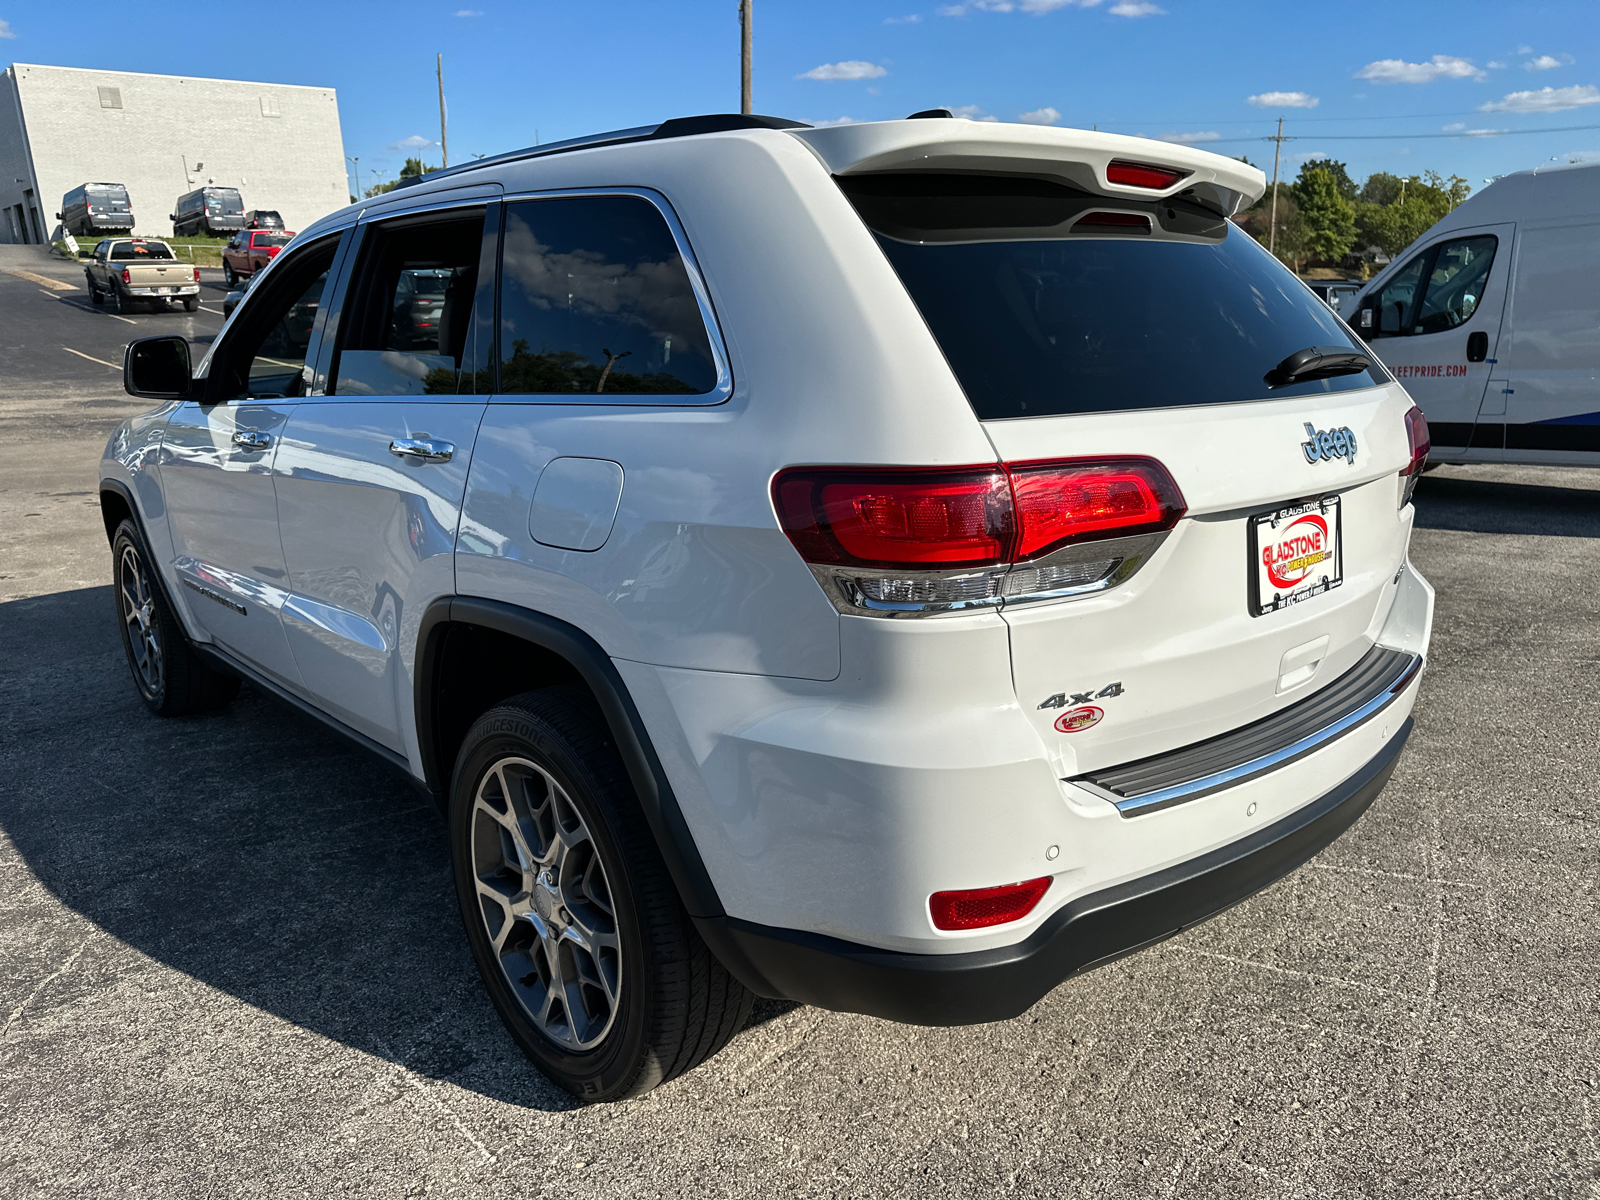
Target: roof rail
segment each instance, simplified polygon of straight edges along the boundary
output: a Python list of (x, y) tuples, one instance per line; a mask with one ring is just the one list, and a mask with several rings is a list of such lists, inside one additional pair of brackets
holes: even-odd
[(768, 128), (772, 129), (811, 128), (808, 124), (783, 118), (746, 114), (706, 114), (696, 116), (672, 118), (660, 123), (600, 133), (503, 153), (464, 164), (398, 180), (393, 190), (452, 176), (487, 165), (517, 161), (601, 146), (745, 129)]

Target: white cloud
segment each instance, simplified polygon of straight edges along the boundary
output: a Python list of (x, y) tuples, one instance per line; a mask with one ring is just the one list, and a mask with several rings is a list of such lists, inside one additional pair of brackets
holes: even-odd
[(883, 24), (888, 25), (917, 24), (921, 22), (922, 18), (920, 14), (910, 14), (902, 17), (889, 17), (884, 19)]
[(1523, 63), (1524, 69), (1531, 71), (1541, 71), (1559, 68), (1564, 65), (1560, 59), (1546, 54)]
[(464, 9), (456, 11), (455, 16), (459, 18), (472, 18), (484, 16), (483, 10)]
[(985, 112), (981, 106), (972, 105), (964, 106), (944, 106), (951, 112), (954, 117), (987, 122), (997, 122), (998, 118)]
[(1310, 96), (1305, 92), (1268, 92), (1248, 97), (1246, 102), (1259, 108), (1303, 108), (1308, 109), (1316, 107), (1320, 102), (1318, 97)]
[(437, 142), (419, 135), (412, 135), (394, 142), (385, 148), (391, 152), (398, 152), (412, 150), (420, 150), (437, 145)]
[(856, 119), (849, 116), (842, 116), (838, 118), (817, 120), (810, 123), (818, 128), (833, 127), (859, 123)]
[(1055, 125), (1061, 120), (1061, 113), (1053, 107), (1047, 106), (1039, 109), (1019, 114), (1017, 118), (1019, 122), (1038, 125)]
[(1111, 14), (1124, 17), (1134, 18), (1166, 14), (1166, 10), (1147, 0), (1121, 0), (1108, 10)]
[(1485, 78), (1485, 71), (1468, 59), (1444, 55), (1434, 55), (1430, 61), (1422, 63), (1410, 63), (1400, 59), (1379, 60), (1370, 63), (1355, 74), (1355, 78), (1381, 83), (1402, 83), (1419, 84), (1428, 83), (1440, 78), (1465, 78), (1480, 81)]
[(1194, 131), (1192, 132), (1170, 132), (1157, 135), (1157, 140), (1179, 144), (1195, 144), (1220, 140), (1221, 134), (1216, 131)]
[(18, 36), (11, 28), (8, 21), (0, 20), (0, 39), (14, 39)]
[(1533, 51), (1531, 46), (1525, 45), (1518, 46), (1516, 53), (1519, 55), (1531, 54)]
[(1480, 106), (1479, 111), (1487, 112), (1536, 113), (1551, 113), (1600, 104), (1600, 89), (1589, 84), (1562, 88), (1545, 87), (1536, 91), (1522, 91), (1509, 93), (1500, 100)]
[(1486, 137), (1502, 135), (1510, 131), (1506, 129), (1494, 128), (1467, 129), (1465, 132), (1467, 136), (1478, 137)]
[(825, 81), (843, 81), (884, 77), (887, 73), (886, 69), (874, 63), (856, 60), (850, 60), (829, 64), (823, 64), (799, 75), (795, 78)]
[(1443, 132), (1459, 132), (1463, 131), (1467, 128), (1464, 122), (1454, 122), (1441, 127)]
[(1494, 70), (1502, 70), (1507, 68), (1508, 63), (1501, 61), (1491, 61), (1486, 64), (1487, 69)]
[(940, 15), (950, 17), (962, 17), (973, 11), (1003, 13), (1020, 12), (1032, 15), (1042, 15), (1066, 7), (1092, 8), (1098, 6), (1103, 0), (965, 0), (965, 2), (940, 5), (936, 10)]

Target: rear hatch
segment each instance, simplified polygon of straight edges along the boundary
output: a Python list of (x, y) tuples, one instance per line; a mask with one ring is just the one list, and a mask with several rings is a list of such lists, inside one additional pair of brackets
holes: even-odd
[[(1185, 515), (1154, 543), (1131, 544), (1137, 561), (1091, 568), (1076, 592), (1004, 601), (1018, 699), (1052, 749), (1063, 776), (1140, 758), (1216, 736), (1302, 699), (1353, 667), (1370, 648), (1391, 601), (1410, 530), (1398, 473), (1411, 464), (1404, 396), (1340, 320), (1227, 216), (1249, 199), (1250, 181), (1238, 163), (1208, 171), (1194, 152), (1123, 139), (1138, 158), (1112, 145), (1091, 162), (1040, 166), (1036, 155), (1006, 175), (999, 157), (975, 163), (968, 146), (955, 171), (942, 171), (938, 152), (922, 154), (914, 170), (837, 170), (835, 174), (918, 305), (1003, 463), (1086, 459), (1157, 460), (1181, 490)], [(1139, 170), (1120, 172), (1132, 185), (1106, 185), (1119, 161)]]

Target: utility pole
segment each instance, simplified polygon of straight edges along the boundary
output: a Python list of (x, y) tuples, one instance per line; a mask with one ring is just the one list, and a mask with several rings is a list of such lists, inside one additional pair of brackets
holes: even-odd
[(348, 160), (354, 164), (355, 184), (355, 193), (354, 200), (359, 200), (361, 191), (359, 167), (359, 156), (347, 156)]
[(440, 111), (442, 166), (449, 167), (448, 154), (445, 99), (442, 78), (442, 52), (437, 54), (437, 71)]
[(1283, 118), (1279, 116), (1276, 136), (1270, 139), (1275, 141), (1274, 168), (1272, 186), (1273, 195), (1272, 200), (1269, 230), (1269, 252), (1275, 252), (1276, 213), (1278, 197), (1279, 160), (1281, 152), (1281, 144), (1284, 139), (1282, 132), (1283, 124)]
[(741, 30), (741, 113), (748, 115), (752, 113), (753, 0), (740, 0), (739, 11)]

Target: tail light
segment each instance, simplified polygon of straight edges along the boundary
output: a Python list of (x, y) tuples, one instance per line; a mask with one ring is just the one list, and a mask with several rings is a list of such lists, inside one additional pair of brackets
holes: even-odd
[(121, 273), (124, 284), (131, 285), (131, 274), (129, 268), (124, 268)]
[(928, 469), (791, 468), (780, 472), (773, 482), (773, 500), (782, 528), (841, 610), (893, 617), (1043, 598), (1103, 588), (1130, 576), (1154, 548), (1132, 540), (1169, 531), (1186, 511), (1182, 495), (1169, 473), (1154, 459), (1129, 457)]
[(1138, 163), (1115, 159), (1107, 165), (1107, 182), (1120, 185), (1157, 190), (1165, 190), (1189, 175), (1191, 171), (1163, 166)]
[(987, 888), (932, 893), (929, 903), (933, 924), (940, 930), (963, 930), (989, 927), (1016, 921), (1028, 915), (1048, 891), (1051, 880), (1048, 876), (1023, 882)]
[(193, 278), (196, 283), (200, 282), (201, 278), (199, 268), (195, 267), (193, 270)]
[(1410, 461), (1400, 472), (1403, 483), (1400, 504), (1401, 508), (1410, 502), (1431, 450), (1431, 438), (1425, 415), (1419, 407), (1413, 406), (1404, 417), (1410, 452)]

